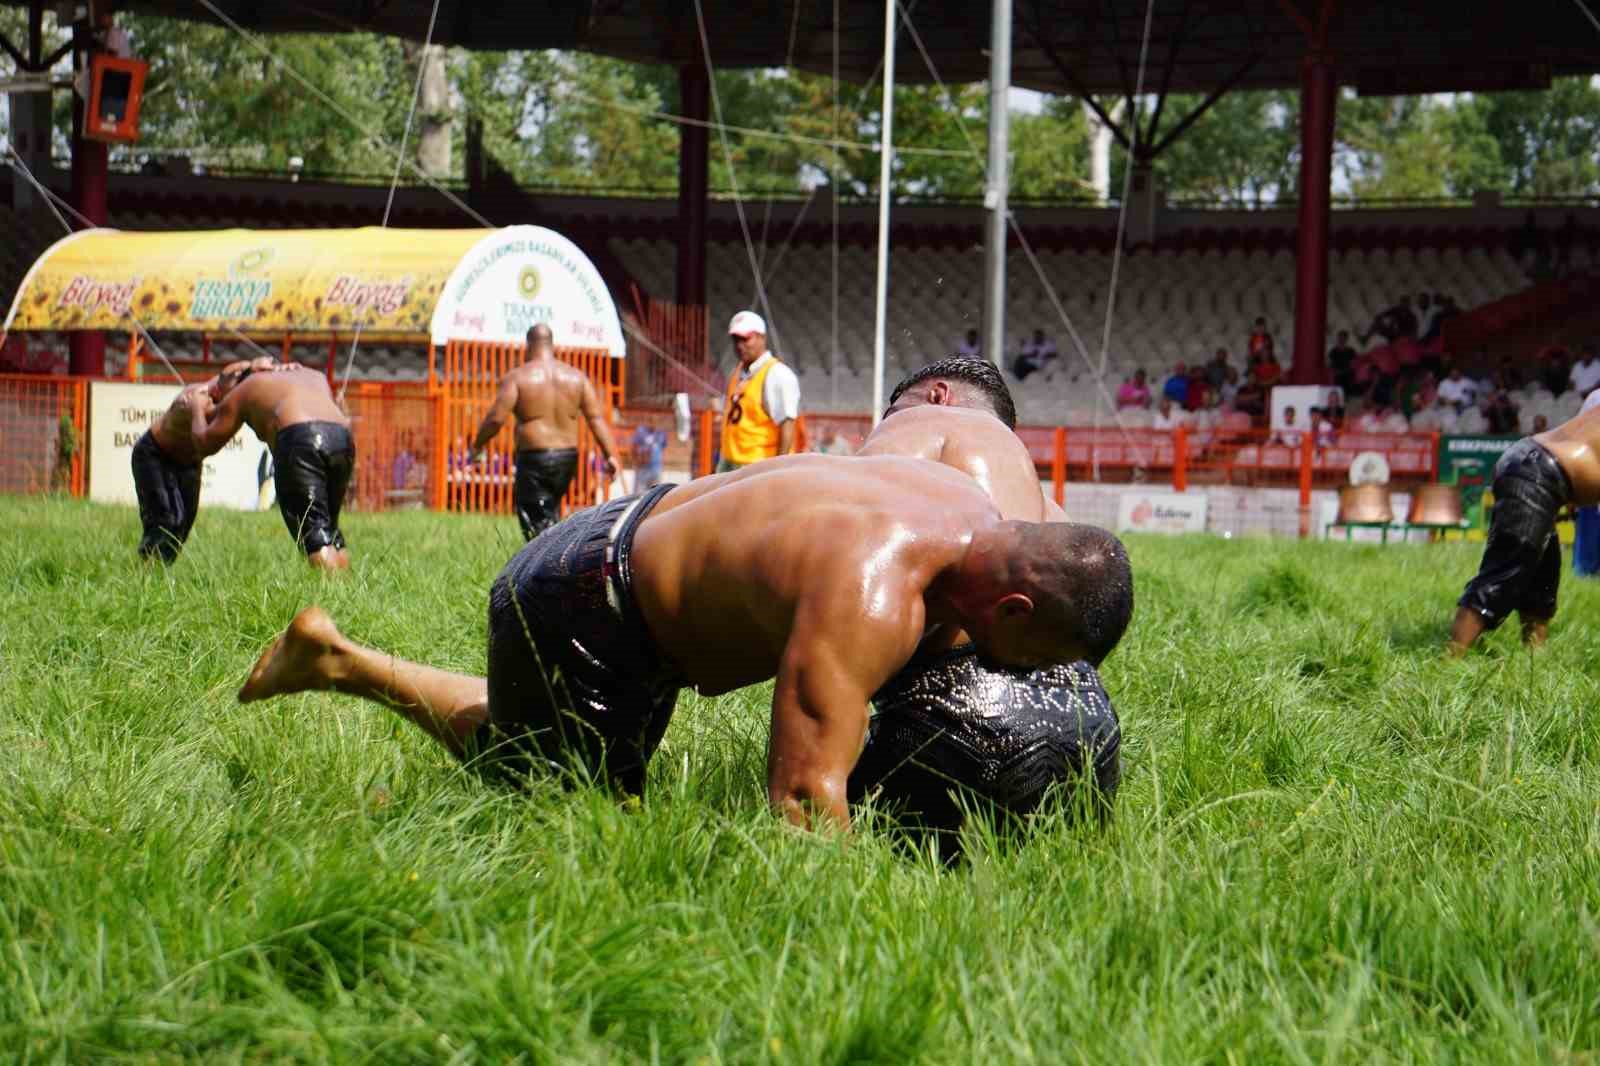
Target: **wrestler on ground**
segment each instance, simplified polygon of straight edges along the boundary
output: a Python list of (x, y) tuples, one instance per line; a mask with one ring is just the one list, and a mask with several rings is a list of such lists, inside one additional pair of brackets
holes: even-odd
[(527, 362), (505, 374), (492, 407), (482, 421), (471, 448), (470, 461), (476, 466), (489, 442), (512, 416), (516, 419), (514, 505), (526, 541), (557, 522), (561, 502), (575, 474), (579, 458), (577, 449), (579, 417), (585, 419), (604, 456), (606, 478), (614, 477), (618, 469), (617, 450), (592, 381), (578, 369), (555, 360), (552, 330), (542, 323), (527, 330)]
[(209, 418), (196, 417), (191, 427), (194, 446), (205, 454), (220, 448), (246, 423), (272, 452), (277, 503), (288, 530), (315, 569), (343, 569), (350, 565), (346, 543), (337, 521), (355, 462), (355, 450), (347, 416), (339, 407), (323, 374), (291, 363), (278, 372), (258, 375), (249, 369), (221, 374), (210, 392), (215, 406)]
[(1558, 512), (1565, 506), (1584, 507), (1600, 503), (1600, 408), (1588, 405), (1578, 416), (1552, 429), (1520, 440), (1502, 455), (1494, 470), (1492, 486), (1494, 501), (1485, 549), (1478, 574), (1468, 583), (1458, 605), (1446, 651), (1462, 655), (1484, 631), (1496, 629), (1513, 610), (1520, 615), (1523, 641), (1533, 647), (1543, 643), (1556, 610), (1561, 567), (1561, 547), (1554, 528)]
[[(212, 408), (211, 391), (217, 377), (185, 386), (162, 416), (141, 436), (132, 449), (131, 467), (142, 527), (142, 536), (138, 552), (143, 559), (156, 558), (172, 564), (186, 541), (197, 515), (204, 459), (220, 449), (221, 445), (207, 452), (198, 451), (190, 434), (195, 416), (206, 417)], [(276, 361), (264, 356), (252, 362), (238, 361), (224, 366), (222, 373), (274, 369)]]
[(385, 704), (460, 755), (518, 774), (576, 757), (630, 793), (642, 792), (648, 760), (661, 738), (683, 685), (713, 696), (775, 677), (768, 765), (768, 800), (792, 822), (809, 825), (814, 816), (848, 825), (847, 780), (865, 740), (868, 700), (911, 658), (930, 625), (960, 625), (991, 660), (1024, 668), (1103, 657), (1120, 638), (1131, 612), (1131, 577), (1116, 538), (1091, 526), (1007, 522), (969, 477), (922, 460), (801, 455), (616, 500), (571, 516), (521, 549), (491, 586), (487, 678), (453, 674), (405, 662), (350, 642), (315, 607), (302, 612), (260, 659), (239, 695), (245, 701), (310, 689), (341, 691)]
[[(982, 663), (964, 633), (930, 633), (916, 657), (875, 696), (868, 743), (849, 782), (852, 802), (871, 793), (914, 825), (933, 830), (947, 859), (955, 854), (965, 806), (989, 806), (1007, 815), (1026, 815), (1037, 808), (1051, 787), (1091, 778), (1095, 787), (1072, 797), (1085, 800), (1094, 815), (1107, 817), (1120, 779), (1120, 726), (1093, 664), (1081, 662), (1032, 670), (1009, 670)], [(1031, 454), (1011, 429), (1016, 419), (1010, 392), (995, 366), (984, 361), (959, 357), (926, 366), (897, 385), (884, 419), (872, 432), (857, 455), (906, 455), (940, 462), (973, 477), (1008, 520), (1065, 521), (1065, 515), (1043, 492)]]

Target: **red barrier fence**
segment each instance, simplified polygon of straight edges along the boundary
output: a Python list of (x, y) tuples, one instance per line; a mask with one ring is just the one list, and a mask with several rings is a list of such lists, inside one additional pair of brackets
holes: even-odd
[[(1318, 440), (1310, 434), (1227, 426), (1172, 429), (1021, 426), (1016, 430), (1060, 504), (1067, 482), (1168, 482), (1180, 492), (1195, 484), (1296, 488), (1307, 505), (1313, 488), (1343, 484), (1357, 455), (1374, 451), (1385, 459), (1394, 482), (1426, 483), (1438, 480), (1438, 433), (1376, 434), (1341, 431)], [(465, 453), (504, 373), (523, 360), (522, 345), (452, 344), (442, 355), (437, 383), (353, 383), (346, 398), (359, 458), (348, 506), (367, 512), (412, 507), (511, 514), (513, 443), (509, 432), (498, 434), (481, 466), (468, 468)], [(0, 373), (0, 492), (86, 494), (88, 379)], [(872, 426), (868, 415), (806, 415), (805, 441), (810, 450), (846, 454), (857, 450)], [(604, 351), (563, 349), (557, 355), (597, 381), (609, 420), (632, 421), (623, 409), (622, 367)], [(605, 498), (610, 492), (586, 426), (580, 425), (580, 470), (563, 504), (563, 514)], [(699, 411), (691, 453), (694, 477), (711, 473), (721, 424), (710, 408)], [(665, 409), (640, 413), (645, 421), (665, 421)]]

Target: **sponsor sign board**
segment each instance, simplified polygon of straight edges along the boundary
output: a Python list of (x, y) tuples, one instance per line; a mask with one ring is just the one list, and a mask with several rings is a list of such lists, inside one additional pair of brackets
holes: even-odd
[(1193, 533), (1205, 531), (1208, 499), (1205, 495), (1196, 493), (1154, 492), (1127, 492), (1119, 496), (1117, 532)]
[[(131, 452), (135, 443), (162, 416), (179, 392), (180, 386), (107, 382), (90, 383), (89, 496), (99, 502), (137, 504), (131, 468)], [(266, 447), (247, 427), (204, 463), (201, 494), (201, 506), (218, 506), (257, 511), (271, 500), (270, 461)]]

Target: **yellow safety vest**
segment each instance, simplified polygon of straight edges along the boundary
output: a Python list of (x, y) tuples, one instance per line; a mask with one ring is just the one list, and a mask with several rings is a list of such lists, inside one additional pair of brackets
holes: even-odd
[(721, 451), (723, 459), (742, 465), (777, 456), (780, 439), (779, 426), (765, 410), (762, 400), (765, 377), (780, 361), (775, 357), (742, 384), (739, 369), (730, 374), (724, 412)]

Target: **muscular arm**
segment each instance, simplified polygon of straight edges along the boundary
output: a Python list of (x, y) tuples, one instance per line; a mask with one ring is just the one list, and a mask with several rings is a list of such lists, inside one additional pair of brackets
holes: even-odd
[(585, 376), (580, 404), (580, 410), (587, 422), (609, 467), (609, 472), (614, 475), (619, 467), (616, 448), (608, 422), (604, 418), (602, 407), (591, 381)]
[(193, 444), (198, 454), (207, 456), (215, 454), (238, 432), (243, 423), (243, 408), (240, 389), (236, 388), (207, 412), (203, 403), (196, 406), (191, 420), (190, 429)]
[(870, 696), (912, 656), (921, 632), (922, 605), (919, 597), (911, 610), (900, 610), (901, 620), (873, 618), (858, 609), (839, 611), (836, 604), (821, 618), (801, 607), (775, 681), (768, 763), (768, 791), (770, 805), (793, 825), (812, 828), (827, 821), (848, 828), (847, 782), (865, 742)]
[(498, 434), (513, 411), (517, 397), (517, 386), (511, 376), (503, 378), (492, 406), (483, 418), (473, 442), (470, 451), (474, 457), (478, 456), (492, 439)]

